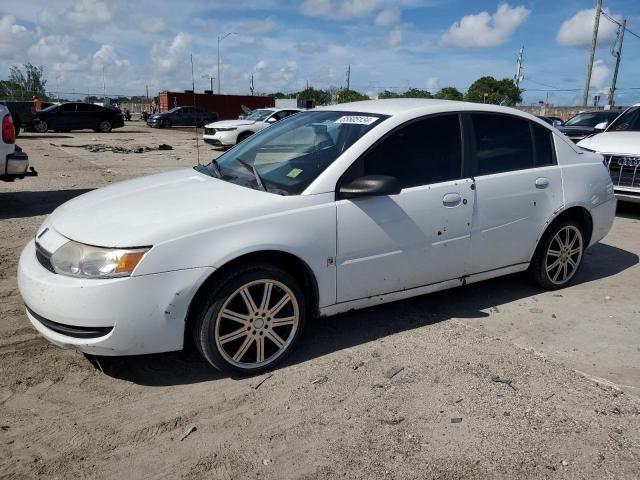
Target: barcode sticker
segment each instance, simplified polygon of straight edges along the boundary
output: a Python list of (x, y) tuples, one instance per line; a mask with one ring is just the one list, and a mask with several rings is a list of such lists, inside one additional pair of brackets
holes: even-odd
[(343, 116), (335, 121), (335, 123), (349, 124), (370, 125), (375, 122), (379, 119), (379, 117), (363, 116)]

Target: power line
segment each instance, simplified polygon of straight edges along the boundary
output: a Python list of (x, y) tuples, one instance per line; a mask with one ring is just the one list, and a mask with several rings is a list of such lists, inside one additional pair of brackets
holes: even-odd
[[(602, 10), (601, 14), (610, 21), (616, 24), (621, 27), (622, 27), (622, 23), (621, 23), (613, 18), (603, 11)], [(625, 27), (625, 31), (639, 39), (640, 39), (640, 35), (639, 35), (632, 31), (627, 27)]]

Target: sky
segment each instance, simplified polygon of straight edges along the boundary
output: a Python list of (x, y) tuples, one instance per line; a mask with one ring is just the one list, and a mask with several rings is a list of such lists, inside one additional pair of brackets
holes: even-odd
[[(100, 95), (133, 95), (156, 94), (160, 90), (182, 90), (192, 88), (191, 59), (192, 55), (196, 92), (210, 88), (211, 75), (217, 91), (217, 39), (231, 33), (220, 41), (220, 77), (222, 93), (248, 94), (252, 74), (256, 93), (294, 92), (308, 85), (318, 88), (346, 87), (346, 67), (351, 66), (350, 88), (372, 96), (383, 90), (403, 91), (412, 87), (434, 91), (452, 85), (464, 92), (475, 79), (488, 74), (497, 78), (514, 78), (518, 50), (524, 46), (524, 104), (546, 101), (558, 105), (578, 104), (582, 95), (595, 9), (595, 0), (458, 1), (444, 0), (139, 0), (32, 0), (0, 3), (0, 79), (8, 77), (9, 66), (29, 62), (44, 67), (48, 91)], [(640, 103), (640, 39), (626, 32), (616, 98), (618, 104)], [(615, 63), (611, 53), (618, 27), (602, 16), (590, 93), (600, 93), (605, 100)], [(640, 0), (603, 0), (605, 11), (614, 19), (626, 18), (629, 30), (640, 35)]]

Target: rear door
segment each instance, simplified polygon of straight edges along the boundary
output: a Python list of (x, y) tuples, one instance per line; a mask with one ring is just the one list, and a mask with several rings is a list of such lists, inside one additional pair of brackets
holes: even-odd
[(103, 116), (104, 108), (98, 105), (83, 103), (78, 103), (74, 119), (75, 129), (96, 129)]
[(475, 173), (475, 201), (471, 237), (471, 252), (468, 269), (471, 274), (528, 262), (547, 221), (563, 203), (561, 171), (557, 165), (551, 130), (517, 116), (488, 113), (473, 113), (465, 117), (472, 153), (473, 169)]
[(55, 115), (50, 115), (49, 128), (55, 130), (71, 130), (76, 128), (75, 123), (76, 103), (67, 103), (60, 105)]
[(471, 179), (463, 175), (463, 151), (460, 118), (456, 113), (426, 117), (408, 123), (391, 132), (357, 161), (339, 182), (337, 189), (361, 176), (372, 175), (386, 175), (396, 177), (404, 188), (400, 194), (352, 199), (337, 200), (337, 299), (341, 302), (408, 289), (463, 276), (469, 249), (471, 222), (474, 198)]

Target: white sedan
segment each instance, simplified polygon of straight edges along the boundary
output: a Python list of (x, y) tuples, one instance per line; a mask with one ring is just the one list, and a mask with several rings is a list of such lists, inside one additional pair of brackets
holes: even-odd
[(218, 146), (231, 146), (236, 145), (255, 133), (281, 120), (301, 111), (300, 109), (292, 108), (285, 109), (269, 108), (255, 110), (242, 120), (226, 120), (214, 122), (206, 125), (204, 129), (203, 138), (204, 142)]
[(581, 264), (585, 249), (602, 239), (612, 226), (616, 204), (612, 183), (600, 155), (579, 150), (569, 139), (531, 115), (505, 107), (435, 100), (396, 99), (343, 104), (302, 112), (260, 132), (207, 165), (134, 179), (84, 194), (59, 207), (45, 221), (21, 254), (18, 279), (28, 318), (41, 334), (56, 344), (99, 355), (144, 354), (182, 349), (188, 336), (211, 365), (228, 373), (254, 374), (273, 367), (293, 349), (309, 316), (326, 316), (524, 271), (542, 288), (557, 289), (572, 281)]

